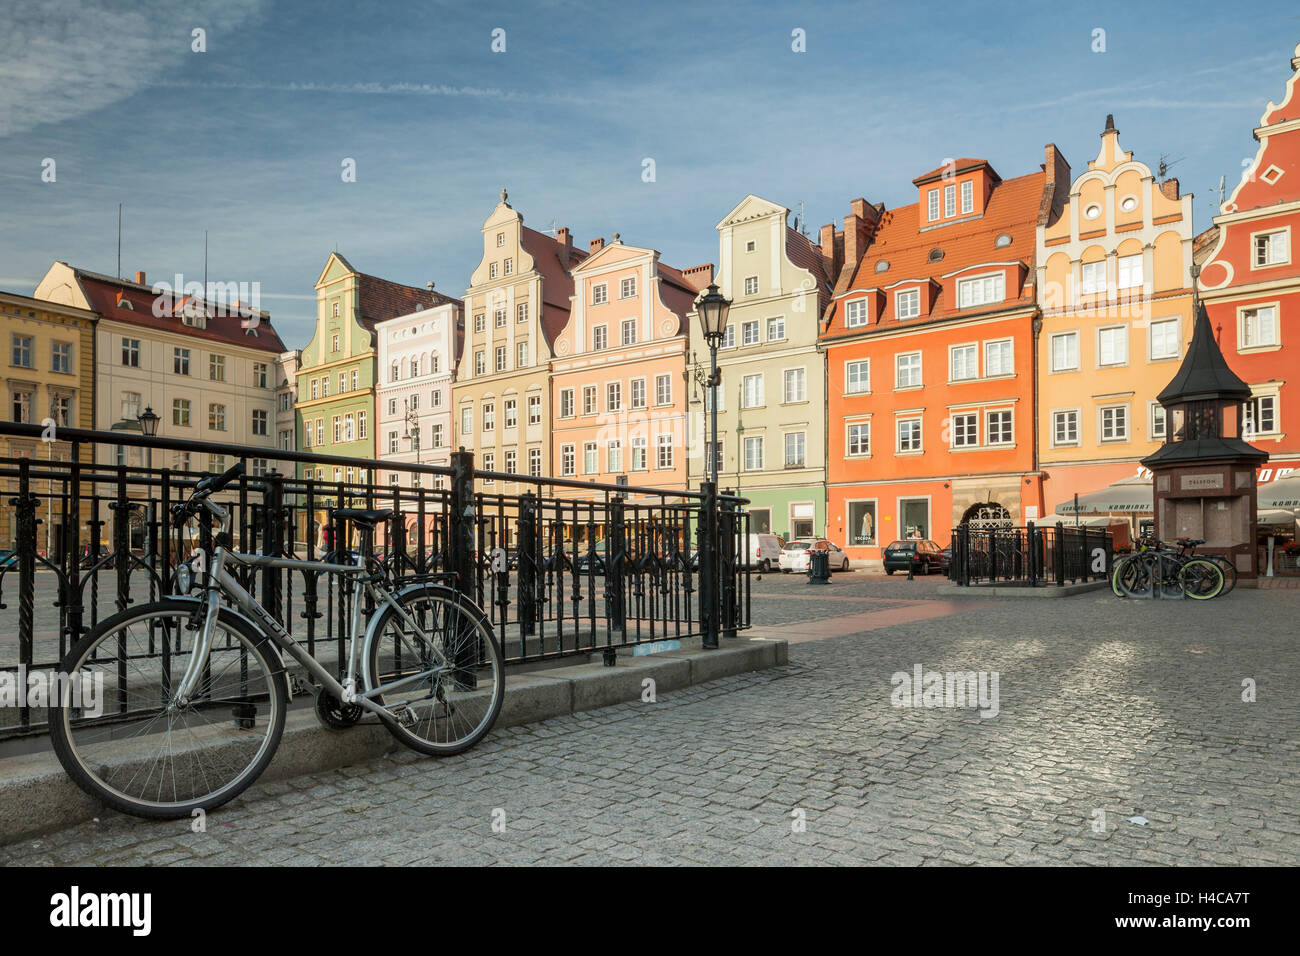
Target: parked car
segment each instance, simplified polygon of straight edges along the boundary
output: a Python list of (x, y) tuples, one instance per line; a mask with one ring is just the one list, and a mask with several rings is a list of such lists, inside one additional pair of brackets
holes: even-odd
[(827, 552), (830, 571), (849, 571), (850, 563), (847, 554), (837, 545), (826, 539), (813, 539), (810, 546), (795, 552), (791, 560), (791, 571), (795, 573), (808, 573), (811, 561), (811, 555), (815, 552)]
[(599, 541), (591, 548), (584, 544), (579, 546), (579, 550), (574, 563), (575, 570), (581, 574), (587, 574), (589, 562), (592, 566), (591, 570), (593, 574), (602, 575), (606, 574), (607, 550), (608, 541)]
[(16, 568), (17, 564), (17, 554), (13, 551), (8, 549), (0, 550), (0, 569)]
[(790, 573), (793, 569), (795, 559), (798, 554), (812, 547), (817, 539), (811, 538), (801, 538), (787, 542), (778, 554), (778, 567), (784, 573)]
[(760, 572), (767, 572), (779, 567), (779, 556), (784, 543), (779, 536), (769, 533), (752, 533), (742, 537), (741, 544), (743, 551), (740, 557), (745, 565), (758, 568)]
[(935, 541), (927, 539), (908, 539), (892, 541), (884, 550), (882, 554), (883, 564), (886, 574), (891, 575), (896, 571), (910, 571), (914, 573), (927, 574), (933, 569), (937, 571), (946, 571), (949, 559)]

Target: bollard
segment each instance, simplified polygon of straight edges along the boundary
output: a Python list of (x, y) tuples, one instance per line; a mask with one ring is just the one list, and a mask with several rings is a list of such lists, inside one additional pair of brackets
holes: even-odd
[(700, 506), (700, 519), (698, 528), (700, 620), (703, 626), (702, 648), (707, 649), (717, 649), (719, 645), (719, 609), (717, 551), (717, 511), (718, 499), (716, 482), (702, 482), (700, 488), (702, 496)]
[[(818, 549), (809, 551), (809, 584), (822, 585), (829, 584), (830, 578), (829, 551)], [(911, 569), (909, 565), (909, 580), (911, 577)]]

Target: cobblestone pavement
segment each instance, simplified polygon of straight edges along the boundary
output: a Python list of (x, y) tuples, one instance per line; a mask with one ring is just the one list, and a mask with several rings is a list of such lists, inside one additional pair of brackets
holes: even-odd
[[(631, 703), (498, 732), (468, 754), (438, 762), (400, 753), (351, 768), (258, 786), (233, 804), (209, 815), (205, 833), (192, 833), (189, 822), (145, 823), (117, 816), (0, 849), (0, 864), (330, 864), (484, 863), (1291, 864), (1300, 863), (1300, 826), (1296, 623), (1300, 593), (1241, 590), (1214, 602), (1133, 602), (1098, 592), (1057, 601), (988, 600), (942, 616), (790, 645), (790, 666), (659, 695), (656, 703)], [(829, 588), (811, 588), (800, 578), (768, 578), (755, 591), (755, 619), (768, 635), (788, 631), (791, 605), (809, 622), (886, 605), (927, 607), (938, 582), (859, 574), (838, 576)], [(983, 719), (975, 708), (891, 706), (891, 675), (921, 666), (938, 671), (997, 671), (998, 715)], [(1257, 701), (1242, 701), (1246, 679), (1255, 681)]]

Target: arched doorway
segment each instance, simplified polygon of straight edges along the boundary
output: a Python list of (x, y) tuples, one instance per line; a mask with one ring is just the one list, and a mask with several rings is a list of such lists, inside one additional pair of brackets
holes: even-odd
[(1009, 528), (1013, 526), (1013, 520), (1009, 511), (998, 503), (990, 501), (973, 504), (965, 511), (960, 523), (973, 529), (992, 529)]

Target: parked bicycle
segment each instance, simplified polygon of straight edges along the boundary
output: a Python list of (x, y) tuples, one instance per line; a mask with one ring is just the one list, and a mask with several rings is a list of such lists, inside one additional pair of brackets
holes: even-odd
[[(211, 498), (243, 473), (242, 462), (223, 474), (202, 479), (188, 500), (172, 508), (172, 524), (178, 529), (201, 514), (210, 515), (218, 529), (211, 552), (199, 549), (178, 569), (176, 594), (120, 613), (101, 622), (73, 646), (61, 665), (66, 679), (50, 709), (51, 742), (65, 770), (84, 791), (120, 811), (146, 818), (177, 818), (225, 804), (251, 785), (270, 763), (283, 733), (290, 694), (282, 651), (314, 677), (317, 715), (330, 727), (348, 727), (372, 713), (403, 745), (439, 757), (464, 751), (486, 736), (500, 712), (505, 686), (502, 653), (483, 610), (435, 576), (396, 579), (365, 547), (348, 562), (311, 561), (232, 552), (229, 512)], [(346, 656), (337, 678), (248, 593), (231, 571), (240, 566), (338, 574), (351, 580)], [(359, 527), (365, 540), (392, 512), (337, 508), (334, 515)], [(103, 681), (102, 713), (90, 713), (75, 687)], [(363, 620), (366, 603), (374, 610)]]
[(1166, 596), (1184, 596), (1198, 600), (1212, 599), (1230, 591), (1236, 582), (1236, 571), (1227, 560), (1216, 555), (1196, 556), (1195, 547), (1206, 542), (1202, 539), (1181, 539), (1173, 544), (1147, 539), (1138, 542), (1138, 550), (1115, 561), (1111, 576), (1112, 590), (1118, 597), (1149, 597), (1154, 590)]

